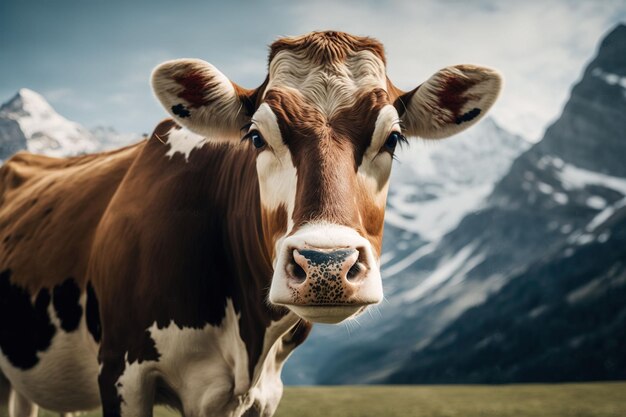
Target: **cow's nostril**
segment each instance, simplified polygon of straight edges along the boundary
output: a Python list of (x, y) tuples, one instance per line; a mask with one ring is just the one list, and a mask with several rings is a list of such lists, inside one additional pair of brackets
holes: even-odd
[(301, 266), (294, 262), (292, 266), (292, 275), (296, 278), (301, 281), (305, 280), (307, 275), (305, 271)]
[(301, 255), (295, 248), (292, 252), (292, 257), (287, 269), (289, 274), (293, 279), (299, 283), (301, 283), (305, 281), (307, 277), (307, 262), (306, 258)]
[(357, 278), (362, 270), (361, 266), (362, 265), (358, 262), (351, 266), (346, 275), (347, 281), (351, 281)]

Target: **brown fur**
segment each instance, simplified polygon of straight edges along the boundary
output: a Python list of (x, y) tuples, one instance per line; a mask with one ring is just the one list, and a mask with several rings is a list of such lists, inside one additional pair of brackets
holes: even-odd
[(151, 139), (139, 154), (101, 220), (96, 235), (88, 274), (101, 301), (103, 336), (103, 358), (119, 355), (129, 348), (135, 351), (145, 350), (144, 339), (132, 339), (155, 322), (160, 327), (166, 326), (172, 321), (180, 327), (203, 327), (206, 323), (218, 325), (223, 317), (226, 297), (232, 298), (236, 308), (243, 315), (240, 324), (242, 337), (249, 349), (251, 368), (256, 363), (261, 351), (263, 329), (283, 314), (284, 310), (269, 308), (264, 301), (272, 274), (269, 244), (285, 226), (285, 213), (279, 209), (274, 213), (265, 213), (262, 223), (254, 158), (256, 154), (249, 144), (209, 144), (192, 152), (187, 162), (181, 154), (174, 155), (171, 160), (165, 156), (168, 146)]
[(115, 151), (100, 154), (61, 159), (23, 153), (19, 153), (6, 162), (0, 170), (1, 197), (0, 214), (0, 266), (13, 270), (12, 281), (34, 293), (43, 288), (51, 288), (69, 277), (74, 277), (84, 289), (90, 248), (97, 225), (111, 198), (130, 165), (143, 146), (144, 142)]
[(272, 274), (270, 247), (287, 226), (285, 209), (261, 215), (254, 158), (256, 154), (249, 144), (208, 145), (193, 152), (187, 163), (179, 153), (170, 160), (166, 155), (167, 132), (177, 125), (166, 120), (157, 127), (150, 140), (114, 152), (63, 159), (18, 153), (0, 169), (3, 203), (0, 207), (1, 266), (13, 270), (12, 281), (34, 294), (42, 288), (51, 288), (69, 276), (74, 277), (84, 289), (88, 280), (92, 282), (99, 301), (103, 333), (101, 359), (128, 351), (129, 358), (148, 360), (151, 341), (145, 338), (145, 330), (154, 322), (163, 327), (172, 320), (181, 326), (201, 327), (206, 323), (219, 324), (224, 313), (225, 296), (231, 297), (242, 316), (240, 327), (249, 352), (251, 369), (256, 364), (263, 345), (263, 329), (286, 312), (281, 309), (268, 307), (265, 300)]
[(462, 78), (458, 76), (447, 76), (442, 79), (442, 84), (441, 91), (438, 97), (438, 103), (440, 107), (450, 110), (453, 115), (453, 120), (459, 117), (463, 108), (469, 100), (473, 98), (471, 94), (466, 94), (466, 91), (476, 84), (474, 80)]
[(265, 246), (268, 250), (271, 259), (275, 259), (275, 245), (278, 238), (286, 233), (287, 229), (288, 217), (287, 208), (281, 204), (278, 208), (272, 211), (269, 211), (264, 208), (262, 210), (262, 217), (264, 236), (264, 242)]
[(369, 239), (379, 254), (381, 249), (384, 208), (375, 206), (372, 198), (358, 179), (357, 172), (365, 151), (370, 144), (377, 115), (381, 108), (390, 103), (387, 93), (382, 90), (366, 91), (357, 99), (354, 107), (345, 109), (328, 119), (319, 111), (302, 97), (290, 91), (274, 89), (266, 94), (265, 101), (270, 106), (277, 117), (282, 136), (289, 148), (294, 165), (298, 173), (295, 208), (293, 215), (294, 227), (293, 232), (308, 222), (317, 221), (324, 221), (351, 227)]
[(267, 76), (263, 83), (258, 88), (254, 89), (246, 89), (240, 86), (235, 83), (232, 83), (239, 98), (245, 110), (246, 115), (252, 116), (261, 103), (261, 101), (267, 85), (270, 79)]
[(177, 96), (187, 101), (192, 108), (198, 108), (202, 106), (210, 105), (215, 99), (208, 99), (205, 92), (219, 87), (219, 83), (207, 78), (200, 72), (196, 70), (191, 70), (184, 75), (176, 78), (176, 82), (182, 86), (183, 90)]
[(365, 50), (370, 51), (376, 55), (385, 63), (385, 54), (383, 45), (374, 38), (354, 36), (346, 33), (334, 31), (326, 31), (322, 32), (312, 32), (302, 36), (296, 37), (282, 38), (276, 41), (271, 45), (269, 57), (270, 63), (278, 53), (285, 50), (302, 53), (309, 59), (318, 64), (331, 64), (341, 62), (350, 54)]

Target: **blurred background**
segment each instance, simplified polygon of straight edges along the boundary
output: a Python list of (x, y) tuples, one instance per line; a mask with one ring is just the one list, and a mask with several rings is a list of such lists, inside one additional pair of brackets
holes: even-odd
[(137, 141), (167, 115), (151, 94), (148, 80), (152, 68), (166, 59), (190, 57), (208, 60), (238, 84), (253, 89), (265, 79), (268, 45), (279, 36), (300, 34), (313, 30), (335, 29), (378, 38), (386, 46), (389, 76), (400, 89), (411, 90), (445, 65), (475, 63), (500, 69), (506, 80), (505, 90), (489, 117), (465, 133), (444, 141), (411, 140), (394, 165), (387, 211), (382, 267), (386, 301), (370, 314), (338, 326), (316, 325), (310, 339), (293, 354), (282, 374), (286, 384), (491, 383), (626, 380), (626, 25), (626, 1), (403, 1), (315, 2), (273, 1), (255, 2), (145, 1), (33, 1), (0, 2), (0, 124), (0, 160), (22, 149), (58, 156), (97, 151)]

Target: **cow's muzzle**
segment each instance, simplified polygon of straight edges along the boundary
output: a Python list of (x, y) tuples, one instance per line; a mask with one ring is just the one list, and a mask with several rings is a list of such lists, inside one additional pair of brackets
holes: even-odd
[(286, 306), (304, 319), (315, 322), (336, 323), (359, 314), (369, 305), (378, 303), (382, 297), (382, 290), (378, 262), (374, 259), (369, 242), (350, 229), (340, 226), (311, 226), (284, 240), (276, 266), (270, 292), (270, 301), (274, 304)]

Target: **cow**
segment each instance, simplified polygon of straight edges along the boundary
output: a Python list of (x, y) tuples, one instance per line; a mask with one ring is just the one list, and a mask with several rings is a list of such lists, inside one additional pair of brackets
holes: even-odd
[(11, 417), (35, 416), (39, 406), (62, 414), (101, 406), (104, 416), (151, 416), (154, 404), (165, 404), (188, 416), (272, 416), (282, 395), (281, 369), (290, 352), (305, 340), (313, 323), (336, 323), (355, 317), (382, 299), (380, 268), (385, 205), (394, 152), (407, 136), (437, 139), (450, 136), (476, 123), (495, 102), (501, 87), (501, 76), (494, 70), (469, 64), (444, 68), (413, 90), (401, 92), (387, 77), (383, 46), (372, 38), (327, 31), (279, 39), (270, 46), (268, 75), (256, 90), (239, 87), (208, 62), (184, 58), (159, 64), (151, 76), (153, 92), (172, 118), (159, 123), (148, 140), (114, 151), (59, 159), (25, 153), (15, 154), (0, 170), (0, 368), (10, 387), (9, 410)]

